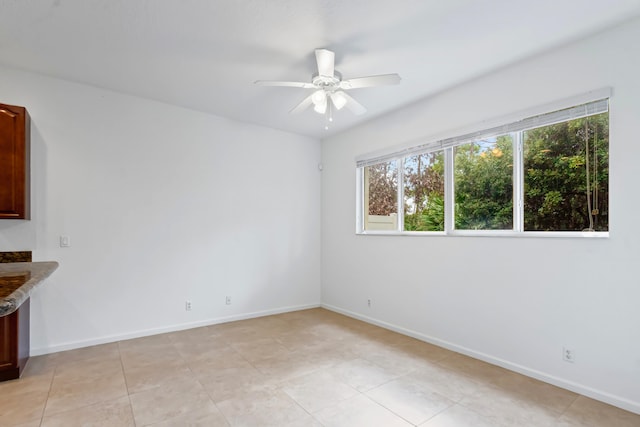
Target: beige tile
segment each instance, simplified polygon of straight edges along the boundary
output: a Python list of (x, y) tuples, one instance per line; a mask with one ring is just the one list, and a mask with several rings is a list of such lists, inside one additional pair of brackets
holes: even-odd
[(394, 346), (403, 351), (408, 356), (430, 361), (440, 361), (453, 356), (456, 353), (438, 346), (411, 338)]
[(125, 376), (128, 392), (132, 394), (146, 390), (170, 384), (177, 381), (188, 379), (194, 379), (194, 375), (190, 368), (180, 359), (175, 361), (168, 361), (164, 364), (159, 366), (155, 364), (137, 366), (125, 370)]
[(20, 380), (0, 383), (0, 426), (31, 427), (42, 425), (130, 425), (133, 416), (137, 425), (178, 426), (274, 425), (286, 427), (409, 425), (407, 420), (429, 427), (548, 427), (621, 427), (640, 426), (639, 416), (474, 359), (322, 309), (312, 309), (147, 337), (31, 358)]
[(73, 364), (81, 361), (97, 359), (104, 360), (108, 359), (115, 360), (119, 359), (120, 355), (118, 345), (117, 343), (106, 344), (93, 346), (77, 349), (56, 353), (50, 356), (55, 359), (58, 365)]
[(398, 377), (395, 373), (390, 370), (381, 367), (365, 359), (357, 358), (337, 364), (329, 369), (330, 372), (342, 381), (359, 391), (363, 392), (369, 390), (394, 379)]
[(234, 427), (253, 427), (257, 426), (266, 427), (272, 426), (279, 427), (294, 423), (299, 423), (306, 419), (309, 419), (309, 414), (303, 409), (285, 393), (280, 390), (265, 390), (246, 394), (242, 396), (219, 402), (217, 405), (229, 422)]
[(180, 361), (184, 362), (176, 348), (171, 344), (164, 346), (142, 346), (138, 348), (132, 348), (121, 351), (121, 358), (122, 364), (125, 369), (130, 369), (139, 368), (151, 365), (159, 366), (173, 366), (176, 362)]
[(45, 408), (45, 416), (49, 416), (57, 413), (68, 411), (103, 402), (117, 399), (121, 397), (127, 396), (127, 391), (124, 376), (121, 372), (120, 374), (89, 378), (73, 382), (61, 381), (54, 379)]
[(593, 400), (583, 396), (579, 396), (575, 401), (560, 418), (555, 426), (560, 427), (599, 427), (603, 426), (610, 427), (636, 427), (640, 426), (640, 415), (629, 412), (598, 401)]
[(243, 357), (233, 349), (230, 347), (214, 351), (208, 352), (205, 357), (201, 357), (190, 361), (187, 363), (190, 368), (196, 377), (206, 376), (220, 369), (252, 367), (252, 365)]
[(441, 412), (421, 425), (419, 427), (501, 427), (501, 425), (496, 423), (497, 421), (483, 416), (465, 407), (457, 404)]
[(512, 372), (508, 372), (491, 383), (496, 387), (509, 393), (512, 397), (520, 399), (538, 407), (543, 407), (558, 415), (562, 414), (576, 399), (578, 395), (570, 391)]
[(275, 380), (283, 381), (312, 373), (322, 369), (326, 365), (320, 365), (313, 360), (310, 356), (302, 352), (292, 352), (286, 357), (274, 357), (261, 360), (257, 362), (253, 362), (252, 365), (265, 375)]
[(421, 369), (408, 373), (406, 376), (416, 382), (420, 383), (452, 401), (458, 401), (467, 396), (474, 395), (483, 385), (457, 370), (449, 369), (438, 364), (424, 365)]
[(118, 399), (104, 402), (49, 416), (45, 416), (42, 423), (42, 427), (77, 427), (90, 426), (99, 427), (118, 426), (120, 427), (135, 426), (130, 403), (128, 397), (123, 397)]
[(22, 375), (21, 378), (14, 380), (0, 382), (0, 396), (4, 396), (26, 394), (36, 392), (41, 392), (48, 393), (52, 384), (53, 376), (53, 371), (52, 371), (46, 375), (32, 376)]
[(48, 391), (32, 391), (34, 392), (3, 394), (0, 400), (0, 425), (4, 425), (9, 426), (32, 422), (36, 420), (40, 422), (47, 399)]
[(390, 411), (361, 394), (359, 394), (351, 398), (336, 405), (324, 409), (313, 414), (324, 427), (370, 427), (374, 426), (397, 427), (406, 427), (412, 425)]
[(427, 420), (443, 410), (453, 405), (454, 402), (426, 387), (422, 383), (414, 381), (410, 378), (406, 377), (400, 377), (365, 393), (367, 396), (381, 405), (413, 424), (417, 425)]
[(231, 357), (237, 357), (241, 355), (238, 352), (225, 344), (215, 345), (205, 342), (200, 342), (196, 343), (179, 343), (174, 346), (184, 361), (189, 364), (200, 364), (219, 359), (222, 357), (226, 358)]
[(210, 327), (222, 340), (228, 344), (246, 343), (265, 338), (264, 332), (258, 329), (254, 326), (242, 321), (234, 322), (216, 325)]
[(314, 412), (335, 404), (341, 401), (358, 394), (358, 391), (340, 380), (337, 377), (326, 371), (320, 371), (290, 380), (281, 384), (281, 389), (285, 392), (302, 407), (309, 412)]
[(206, 342), (212, 345), (227, 345), (222, 339), (221, 335), (212, 328), (208, 326), (206, 326), (169, 333), (166, 334), (167, 338), (174, 344), (184, 344)]
[(218, 402), (241, 396), (248, 393), (265, 390), (276, 390), (276, 381), (264, 375), (252, 366), (248, 365), (243, 367), (238, 367), (224, 368), (213, 370), (207, 375), (198, 377), (198, 379), (214, 402)]
[(498, 388), (492, 385), (483, 385), (477, 392), (470, 396), (466, 396), (458, 402), (467, 408), (472, 410), (483, 416), (491, 419), (498, 424), (502, 426), (514, 427), (527, 426), (552, 426), (559, 415), (554, 409), (547, 406), (541, 405), (522, 397), (507, 390)]
[(177, 416), (173, 418), (148, 425), (154, 427), (182, 427), (186, 426), (193, 427), (227, 427), (229, 425), (222, 413), (215, 406), (207, 405), (203, 408), (199, 408)]
[(215, 413), (215, 406), (204, 389), (199, 382), (194, 379), (173, 382), (174, 383), (130, 395), (130, 398), (136, 425), (146, 425), (169, 420), (185, 415), (198, 410), (204, 410)]
[(62, 364), (57, 367), (53, 378), (55, 383), (59, 385), (63, 383), (68, 383), (87, 380), (108, 376), (121, 376), (123, 371), (120, 359), (113, 359), (109, 358), (105, 359), (99, 358), (82, 360), (71, 363)]
[(263, 338), (259, 339), (256, 339), (250, 342), (237, 342), (230, 345), (243, 357), (251, 363), (258, 362), (262, 360), (276, 357), (281, 358), (285, 358), (292, 352), (272, 338)]
[(46, 355), (34, 356), (30, 357), (24, 370), (22, 374), (22, 378), (38, 376), (52, 376), (54, 372), (57, 365), (57, 357), (55, 353), (50, 355)]
[[(10, 423), (11, 427), (40, 427), (41, 423), (41, 419), (40, 418), (31, 421), (29, 422), (17, 424), (11, 424)], [(0, 424), (0, 425), (4, 425), (5, 424)]]
[(509, 371), (503, 368), (457, 353), (453, 353), (452, 355), (441, 360), (438, 363), (447, 368), (453, 370), (463, 373), (475, 380), (479, 382), (486, 382), (495, 383), (499, 381), (501, 377), (509, 374)]
[(360, 354), (360, 357), (370, 361), (399, 376), (405, 375), (413, 371), (421, 369), (426, 366), (431, 365), (432, 361), (423, 358), (394, 347), (383, 347), (383, 348), (362, 354)]

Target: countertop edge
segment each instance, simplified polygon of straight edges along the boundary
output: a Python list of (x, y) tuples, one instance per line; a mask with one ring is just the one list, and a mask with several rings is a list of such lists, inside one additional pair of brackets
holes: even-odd
[(0, 317), (9, 315), (16, 311), (31, 295), (35, 289), (57, 269), (59, 265), (57, 261), (46, 261), (42, 262), (28, 262), (8, 263), (0, 264), (0, 272), (8, 272), (6, 273), (26, 271), (31, 272), (31, 277), (21, 286), (5, 298), (0, 299)]

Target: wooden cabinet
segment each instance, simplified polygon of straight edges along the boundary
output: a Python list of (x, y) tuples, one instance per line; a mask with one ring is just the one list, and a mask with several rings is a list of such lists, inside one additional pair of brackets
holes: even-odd
[(30, 120), (26, 108), (17, 106), (0, 104), (0, 219), (30, 219)]
[(15, 379), (19, 378), (29, 358), (29, 341), (30, 301), (28, 298), (16, 311), (9, 315), (0, 318), (0, 381)]

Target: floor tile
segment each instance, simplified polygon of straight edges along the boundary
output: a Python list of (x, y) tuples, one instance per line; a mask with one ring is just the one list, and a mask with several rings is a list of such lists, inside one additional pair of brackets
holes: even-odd
[(169, 361), (161, 365), (152, 364), (148, 365), (142, 365), (131, 368), (125, 369), (125, 376), (128, 392), (132, 394), (170, 384), (181, 380), (190, 379), (194, 379), (194, 375), (190, 368), (181, 360)]
[(325, 370), (292, 379), (285, 382), (280, 385), (285, 392), (302, 407), (309, 412), (314, 412), (337, 403), (348, 398), (358, 394), (358, 391), (340, 380), (335, 376)]
[(397, 427), (406, 427), (412, 425), (387, 409), (376, 403), (364, 395), (359, 394), (334, 406), (319, 411), (313, 414), (320, 422), (324, 427), (370, 427), (374, 426)]
[(48, 391), (34, 391), (25, 393), (13, 394), (3, 394), (0, 400), (0, 425), (10, 426), (36, 421), (40, 422), (47, 399)]
[(120, 374), (89, 378), (73, 382), (69, 382), (65, 380), (59, 381), (54, 378), (45, 409), (45, 416), (76, 409), (94, 404), (117, 399), (121, 397), (127, 396), (127, 391), (124, 376), (121, 372)]
[(104, 344), (66, 351), (57, 353), (53, 355), (58, 365), (73, 364), (81, 361), (99, 359), (103, 360), (107, 359), (116, 360), (120, 358), (119, 348), (117, 343), (110, 343), (108, 344)]
[(420, 424), (420, 427), (502, 427), (497, 422), (497, 421), (483, 416), (471, 410), (460, 405), (456, 404), (448, 408), (422, 424)]
[(88, 426), (97, 427), (102, 426), (106, 427), (110, 426), (133, 427), (135, 426), (130, 403), (128, 397), (123, 397), (112, 401), (108, 401), (49, 416), (45, 416), (42, 423), (42, 427), (79, 427)]
[(130, 399), (136, 424), (142, 426), (169, 420), (185, 415), (198, 410), (203, 410), (215, 412), (215, 406), (204, 389), (199, 382), (194, 379), (179, 381), (160, 387), (136, 393), (130, 395)]
[(337, 364), (329, 369), (330, 372), (347, 384), (359, 391), (363, 392), (381, 385), (398, 377), (395, 373), (376, 364), (365, 359), (358, 358)]
[(464, 397), (459, 403), (467, 408), (495, 421), (498, 425), (511, 427), (532, 426), (552, 426), (560, 414), (552, 407), (541, 405), (522, 397), (518, 394), (508, 390), (497, 388), (492, 385), (484, 385), (477, 392), (472, 395)]
[(224, 416), (215, 406), (207, 405), (205, 407), (193, 410), (179, 415), (173, 418), (148, 425), (154, 427), (182, 427), (186, 426), (193, 427), (228, 427), (229, 425)]
[(309, 414), (303, 409), (285, 393), (280, 390), (271, 391), (271, 390), (248, 393), (242, 396), (219, 402), (217, 405), (229, 422), (232, 427), (254, 427), (258, 426), (265, 427), (279, 427), (294, 423), (299, 423), (309, 419)]
[(62, 364), (57, 367), (53, 378), (55, 383), (58, 385), (65, 383), (70, 383), (80, 381), (85, 381), (94, 378), (98, 378), (108, 376), (121, 376), (123, 372), (120, 359), (113, 359), (109, 358), (105, 359), (95, 359), (81, 360), (73, 363)]
[(560, 418), (554, 427), (599, 427), (603, 426), (610, 427), (636, 427), (640, 426), (640, 415), (632, 413), (580, 395), (575, 401)]
[(241, 426), (316, 427), (349, 426), (508, 427), (640, 427), (640, 416), (481, 361), (319, 308), (197, 328), (41, 356), (31, 358), (20, 380), (0, 382), (0, 426), (22, 427), (51, 426), (149, 426)]
[(450, 369), (437, 364), (425, 365), (421, 368), (406, 375), (414, 381), (420, 383), (443, 396), (453, 401), (458, 401), (467, 396), (472, 395), (478, 391), (482, 385), (468, 376), (456, 370)]
[(276, 381), (264, 375), (252, 366), (248, 365), (249, 366), (214, 369), (207, 374), (198, 376), (198, 380), (203, 386), (213, 401), (218, 402), (238, 397), (253, 392), (265, 390), (276, 390)]
[(410, 378), (406, 377), (401, 377), (378, 387), (367, 392), (366, 395), (373, 400), (411, 423), (415, 425), (422, 423), (445, 409), (453, 405), (454, 402), (428, 388), (421, 383), (414, 381)]

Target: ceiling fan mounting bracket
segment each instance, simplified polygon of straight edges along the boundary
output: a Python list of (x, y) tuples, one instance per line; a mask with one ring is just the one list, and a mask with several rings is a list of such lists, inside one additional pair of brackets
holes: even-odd
[(312, 75), (312, 83), (320, 89), (328, 90), (330, 91), (338, 89), (341, 81), (342, 77), (340, 73), (334, 70), (334, 76), (326, 76), (316, 73)]

